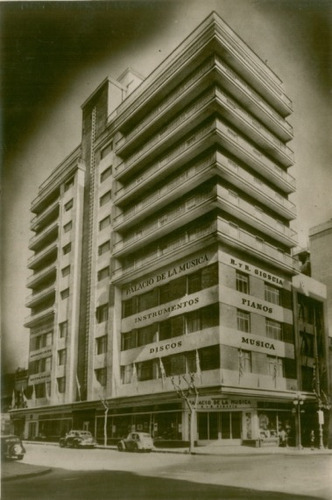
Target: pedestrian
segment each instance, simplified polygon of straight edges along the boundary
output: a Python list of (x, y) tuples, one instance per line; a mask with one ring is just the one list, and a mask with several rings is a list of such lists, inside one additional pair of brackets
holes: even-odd
[(314, 430), (311, 430), (310, 437), (311, 450), (314, 450), (315, 439), (315, 435)]
[(287, 434), (285, 430), (283, 429), (281, 429), (279, 433), (279, 445), (282, 447), (286, 447), (287, 445)]

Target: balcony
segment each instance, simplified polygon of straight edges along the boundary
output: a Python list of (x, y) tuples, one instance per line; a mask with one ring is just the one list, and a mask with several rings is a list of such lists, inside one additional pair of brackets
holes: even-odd
[(166, 211), (158, 217), (153, 219), (148, 223), (138, 227), (115, 244), (113, 250), (114, 257), (122, 256), (135, 251), (143, 246), (151, 244), (151, 242), (170, 233), (181, 226), (183, 226), (214, 209), (216, 205), (216, 197), (213, 189), (210, 188), (209, 191), (204, 191), (190, 197), (190, 198)]
[(25, 318), (24, 325), (25, 327), (30, 328), (34, 326), (48, 318), (53, 315), (54, 315), (54, 305), (53, 305), (38, 313), (33, 315), (31, 315)]
[(36, 293), (34, 293), (28, 296), (26, 300), (26, 307), (31, 307), (29, 308), (35, 307), (38, 303), (42, 302), (53, 295), (55, 295), (55, 283), (53, 283), (49, 286), (48, 286), (44, 289)]
[(282, 268), (287, 272), (299, 272), (299, 263), (294, 258), (275, 247), (256, 237), (248, 232), (225, 220), (219, 217), (217, 223), (218, 227), (218, 237), (222, 242), (251, 254), (255, 257), (264, 261), (278, 268)]
[(216, 229), (217, 225), (216, 221), (213, 221), (182, 232), (181, 236), (178, 236), (167, 241), (164, 240), (151, 249), (147, 249), (144, 254), (134, 257), (126, 262), (122, 267), (115, 270), (112, 277), (115, 281), (119, 279), (131, 280), (135, 279), (137, 273), (141, 274), (147, 271), (151, 272), (156, 269), (188, 254), (194, 252), (199, 249), (204, 245), (210, 244), (217, 240), (212, 236), (216, 234)]
[(32, 237), (29, 241), (29, 249), (32, 250), (36, 250), (44, 245), (48, 242), (50, 243), (51, 241), (57, 237), (59, 224), (58, 220), (57, 220), (53, 222), (39, 233)]
[(47, 207), (44, 211), (36, 215), (31, 221), (31, 230), (35, 230), (34, 231), (38, 230), (38, 226), (44, 225), (48, 223), (50, 220), (54, 219), (58, 215), (59, 207), (59, 199), (57, 199), (48, 206)]
[(40, 266), (44, 260), (46, 260), (54, 256), (54, 260), (55, 260), (58, 248), (58, 244), (57, 240), (54, 240), (51, 244), (41, 250), (40, 252), (36, 253), (28, 259), (28, 268), (33, 269)]
[(54, 282), (52, 281), (55, 280), (57, 266), (57, 262), (54, 262), (49, 265), (41, 270), (35, 273), (28, 277), (27, 283), (27, 287), (29, 288), (33, 288), (44, 281)]
[(290, 248), (295, 246), (297, 242), (295, 231), (283, 224), (246, 201), (228, 189), (226, 189), (220, 185), (217, 186), (218, 205), (223, 210), (236, 217), (236, 218), (253, 227)]

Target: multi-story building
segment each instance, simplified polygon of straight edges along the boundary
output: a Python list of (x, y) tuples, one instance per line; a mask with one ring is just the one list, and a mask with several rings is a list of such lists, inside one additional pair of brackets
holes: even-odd
[[(92, 430), (102, 440), (106, 413), (108, 442), (113, 443), (132, 429), (151, 432), (157, 441), (188, 442), (190, 431), (200, 445), (216, 439), (223, 443), (265, 442), (277, 444), (280, 428), (295, 434), (294, 402), (302, 398), (306, 407), (316, 404), (316, 395), (302, 372), (298, 324), (292, 307), (297, 299), (291, 280), (299, 274), (299, 262), (291, 256), (297, 238), (289, 223), (297, 216), (289, 195), (295, 191), (295, 179), (287, 172), (294, 160), (288, 144), (294, 133), (287, 119), (293, 108), (278, 76), (213, 12), (146, 80), (130, 68), (116, 81), (108, 77), (82, 105), (82, 142), (43, 184), (31, 208), (35, 215), (31, 227), (35, 234), (29, 245), (34, 253), (28, 264), (33, 271), (27, 286), (33, 290), (28, 302), (31, 313), (25, 324), (30, 328), (29, 409), (13, 412), (13, 419), (26, 415), (26, 437), (42, 434), (54, 439), (73, 426)], [(195, 416), (192, 420), (185, 399), (178, 396), (191, 387)]]

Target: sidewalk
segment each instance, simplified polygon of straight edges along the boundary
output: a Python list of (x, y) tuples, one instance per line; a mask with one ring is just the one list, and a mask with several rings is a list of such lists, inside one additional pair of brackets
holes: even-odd
[(31, 465), (15, 461), (5, 461), (1, 463), (1, 480), (6, 481), (24, 478), (41, 475), (45, 474), (51, 471), (51, 469), (47, 467)]

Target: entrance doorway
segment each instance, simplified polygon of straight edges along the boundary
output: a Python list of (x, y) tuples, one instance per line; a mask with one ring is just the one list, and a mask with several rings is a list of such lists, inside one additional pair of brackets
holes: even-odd
[(197, 414), (198, 418), (198, 440), (201, 441), (222, 440), (226, 440), (228, 444), (235, 444), (234, 441), (241, 440), (241, 433), (242, 427), (241, 423), (242, 415), (241, 411), (234, 411), (232, 412), (200, 412)]

